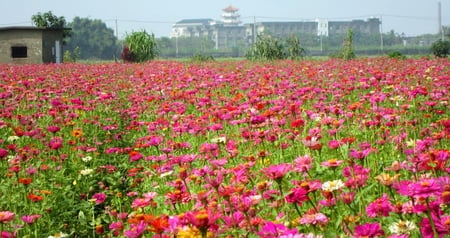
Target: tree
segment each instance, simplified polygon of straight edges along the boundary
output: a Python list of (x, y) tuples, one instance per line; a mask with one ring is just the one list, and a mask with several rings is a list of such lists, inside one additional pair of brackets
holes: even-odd
[(433, 53), (436, 57), (444, 58), (447, 57), (450, 51), (450, 41), (446, 40), (444, 40), (444, 41), (440, 39), (432, 44), (431, 49)]
[[(123, 49), (122, 56), (124, 56), (125, 50), (127, 55), (130, 55), (129, 59), (133, 59), (134, 62), (142, 62), (152, 60), (156, 58), (158, 54), (158, 49), (154, 34), (150, 34), (145, 31), (133, 32), (125, 37), (125, 46)], [(122, 58), (126, 61), (127, 59)]]
[(107, 27), (105, 23), (97, 19), (94, 20), (86, 18), (75, 17), (69, 25), (72, 30), (72, 34), (67, 43), (67, 49), (73, 52), (79, 46), (80, 53), (79, 57), (83, 59), (113, 59), (115, 55), (119, 52), (117, 45), (117, 40), (113, 29)]
[[(59, 17), (55, 16), (51, 11), (47, 11), (49, 12), (41, 13), (39, 12), (31, 17), (31, 19), (34, 25), (38, 27), (52, 28), (63, 29), (63, 38), (69, 37), (71, 34), (71, 30), (66, 28), (66, 21), (64, 17), (63, 16)], [(67, 43), (65, 41), (65, 39), (63, 43)]]

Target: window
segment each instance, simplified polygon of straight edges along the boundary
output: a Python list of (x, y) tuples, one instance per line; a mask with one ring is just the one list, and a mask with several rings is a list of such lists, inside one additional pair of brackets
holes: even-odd
[(14, 58), (27, 58), (27, 47), (25, 46), (14, 46), (12, 47), (11, 48), (11, 57)]

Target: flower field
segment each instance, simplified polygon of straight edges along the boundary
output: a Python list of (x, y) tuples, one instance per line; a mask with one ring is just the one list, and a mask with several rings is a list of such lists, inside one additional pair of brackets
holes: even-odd
[(320, 61), (282, 61), (270, 63), (231, 62), (188, 63), (165, 61), (137, 64), (0, 65), (0, 226), (2, 237), (299, 237), (447, 237), (450, 233), (450, 151), (450, 116), (449, 112), (450, 62), (446, 59), (414, 59), (362, 58), (350, 61), (332, 60)]

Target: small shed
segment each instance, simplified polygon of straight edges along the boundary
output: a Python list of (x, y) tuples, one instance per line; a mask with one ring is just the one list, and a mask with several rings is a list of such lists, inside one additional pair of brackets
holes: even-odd
[(35, 27), (21, 26), (15, 26), (13, 27), (0, 27), (0, 63), (11, 63), (24, 64), (29, 63), (33, 64), (48, 63), (61, 63), (63, 59), (62, 47), (63, 39), (63, 31), (66, 29), (56, 28)]

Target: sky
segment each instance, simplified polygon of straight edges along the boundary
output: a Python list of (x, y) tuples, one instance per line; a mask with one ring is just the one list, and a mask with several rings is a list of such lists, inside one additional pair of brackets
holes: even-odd
[(438, 32), (438, 2), (441, 2), (442, 25), (450, 25), (450, 0), (313, 0), (190, 0), (165, 0), (161, 1), (143, 0), (129, 0), (125, 1), (107, 0), (73, 0), (69, 1), (61, 0), (0, 0), (0, 27), (13, 26), (31, 25), (31, 15), (50, 11), (58, 17), (63, 16), (69, 23), (76, 17), (102, 20), (107, 26), (115, 31), (118, 37), (122, 39), (128, 34), (134, 31), (146, 31), (152, 33), (157, 37), (170, 36), (172, 25), (179, 21), (185, 19), (210, 18), (219, 21), (223, 9), (230, 5), (238, 8), (242, 23), (248, 23), (266, 21), (313, 21), (317, 19), (327, 19), (331, 21), (341, 21), (357, 19), (365, 20), (371, 17), (382, 18), (382, 32), (388, 32), (393, 30), (397, 33), (412, 36), (430, 33), (434, 34)]

